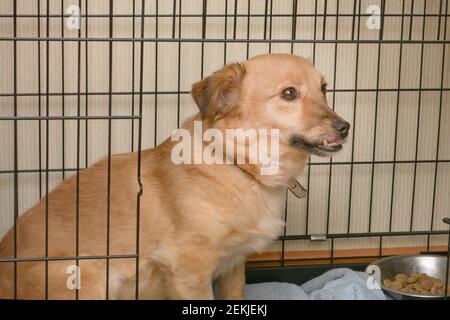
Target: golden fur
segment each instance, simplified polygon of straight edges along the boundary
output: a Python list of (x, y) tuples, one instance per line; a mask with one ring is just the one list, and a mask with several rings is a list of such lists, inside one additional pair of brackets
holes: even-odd
[[(203, 128), (216, 128), (223, 131), (228, 128), (278, 128), (280, 132), (280, 171), (274, 175), (260, 175), (260, 164), (174, 165), (171, 160), (171, 151), (174, 143), (169, 139), (152, 149), (142, 151), (142, 175), (143, 193), (141, 198), (140, 223), (139, 299), (213, 299), (211, 280), (217, 280), (222, 297), (226, 299), (243, 299), (245, 256), (263, 249), (280, 234), (284, 225), (282, 218), (286, 187), (290, 180), (300, 174), (312, 150), (292, 145), (291, 138), (294, 133), (313, 146), (321, 141), (338, 142), (343, 140), (331, 126), (336, 121), (342, 121), (326, 104), (323, 79), (306, 59), (292, 55), (274, 54), (259, 56), (242, 63), (228, 65), (194, 85), (192, 94), (201, 112), (184, 122), (183, 127), (193, 132), (193, 120), (203, 120)], [(137, 153), (112, 155), (111, 162), (109, 249), (107, 246), (107, 178), (108, 160), (104, 159), (79, 173), (79, 256), (105, 255), (108, 248), (110, 255), (134, 254), (136, 250)], [(77, 177), (73, 176), (60, 183), (51, 193), (23, 215), (17, 222), (17, 258), (76, 256), (76, 247)], [(109, 299), (134, 299), (136, 259), (109, 259)], [(45, 295), (45, 262), (18, 262), (17, 267), (17, 297), (23, 299), (43, 299)], [(79, 260), (81, 279), (80, 299), (105, 299), (107, 260), (103, 259)], [(48, 299), (75, 299), (75, 290), (67, 289), (67, 267), (76, 261), (52, 261), (48, 261)], [(13, 298), (13, 263), (0, 263), (0, 298)], [(0, 258), (13, 257), (14, 230), (10, 230), (0, 244)], [(280, 94), (286, 87), (295, 87), (301, 95), (296, 101), (284, 101)], [(45, 252), (45, 226), (46, 210), (48, 210), (48, 253)]]

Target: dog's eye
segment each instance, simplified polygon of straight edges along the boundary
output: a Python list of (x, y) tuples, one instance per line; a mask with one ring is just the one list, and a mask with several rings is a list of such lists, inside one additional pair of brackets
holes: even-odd
[(285, 89), (284, 89), (282, 93), (282, 98), (288, 101), (289, 101), (293, 100), (297, 98), (297, 92), (295, 88), (290, 87)]
[(327, 91), (327, 83), (323, 83), (321, 86), (321, 90), (324, 95), (326, 95)]

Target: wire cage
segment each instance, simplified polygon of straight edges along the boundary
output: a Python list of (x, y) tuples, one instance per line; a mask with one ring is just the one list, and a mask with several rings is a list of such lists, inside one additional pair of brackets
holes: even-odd
[[(303, 175), (299, 178), (308, 190), (307, 199), (299, 200), (287, 193), (284, 217), (286, 224), (283, 234), (266, 253), (249, 257), (247, 268), (274, 267), (313, 264), (365, 263), (389, 255), (429, 252), (448, 253), (448, 228), (442, 221), (448, 214), (450, 203), (450, 81), (448, 0), (404, 0), (398, 1), (370, 0), (224, 0), (172, 0), (114, 0), (9, 0), (0, 3), (0, 193), (0, 237), (13, 227), (15, 238), (18, 218), (63, 179), (75, 175), (102, 157), (121, 152), (140, 152), (161, 142), (190, 115), (197, 111), (190, 97), (190, 85), (225, 64), (246, 59), (261, 53), (283, 52), (307, 56), (329, 81), (327, 97), (332, 107), (352, 124), (352, 129), (345, 151), (330, 159), (311, 157)], [(110, 263), (117, 259), (130, 259), (139, 262), (139, 239), (140, 197), (145, 190), (140, 181), (140, 155), (135, 179), (140, 187), (136, 197), (136, 250), (125, 254), (114, 254), (107, 245), (104, 255), (80, 256), (77, 242), (75, 256), (53, 256), (33, 257), (18, 257), (15, 246), (13, 257), (0, 257), (0, 263), (18, 264), (33, 261), (51, 263), (63, 260), (74, 261), (77, 265), (84, 260), (105, 260), (107, 276)], [(46, 205), (46, 247), (51, 207)], [(110, 181), (112, 172), (108, 171), (104, 177)], [(46, 284), (45, 298), (51, 297)]]

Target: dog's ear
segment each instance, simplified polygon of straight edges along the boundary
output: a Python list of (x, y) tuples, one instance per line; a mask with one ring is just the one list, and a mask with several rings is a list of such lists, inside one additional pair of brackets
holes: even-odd
[(238, 63), (234, 63), (225, 66), (211, 75), (194, 84), (192, 87), (192, 95), (199, 108), (202, 118), (208, 118), (212, 120), (216, 119), (218, 115), (223, 115), (238, 107), (241, 86), (245, 71), (244, 66)]

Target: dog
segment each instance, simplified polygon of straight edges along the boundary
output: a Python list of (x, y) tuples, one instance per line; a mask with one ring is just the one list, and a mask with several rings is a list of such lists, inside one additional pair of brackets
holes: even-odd
[[(25, 261), (0, 263), (0, 298), (39, 299), (74, 299), (77, 291), (79, 299), (134, 299), (137, 292), (139, 299), (213, 299), (212, 281), (216, 281), (221, 299), (243, 299), (245, 282), (244, 263), (249, 254), (262, 251), (283, 232), (284, 222), (282, 215), (287, 187), (302, 171), (310, 155), (331, 156), (340, 151), (351, 126), (327, 105), (325, 80), (307, 59), (289, 54), (270, 54), (257, 56), (244, 62), (229, 64), (193, 85), (192, 95), (200, 111), (183, 123), (182, 129), (194, 134), (196, 121), (202, 125), (202, 133), (210, 128), (223, 133), (229, 129), (278, 129), (278, 157), (276, 174), (262, 174), (263, 163), (237, 163), (233, 151), (231, 162), (222, 164), (176, 164), (172, 159), (176, 141), (169, 138), (155, 148), (132, 153), (114, 155), (99, 162), (62, 182), (16, 222), (16, 247), (12, 228), (0, 243), (0, 258), (16, 257)], [(141, 190), (137, 180), (138, 160), (141, 164)], [(69, 260), (58, 260), (51, 257), (73, 257)], [(73, 266), (80, 268), (74, 273), (70, 271)], [(47, 261), (36, 261), (43, 257), (50, 257)], [(76, 260), (75, 255), (89, 258)], [(70, 281), (75, 273), (77, 281)], [(78, 290), (73, 290), (73, 282)]]

